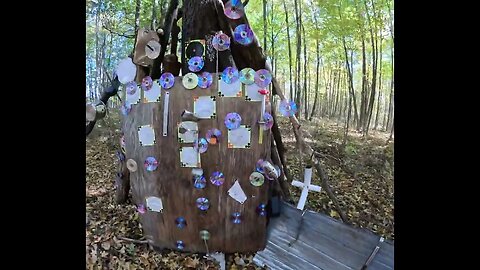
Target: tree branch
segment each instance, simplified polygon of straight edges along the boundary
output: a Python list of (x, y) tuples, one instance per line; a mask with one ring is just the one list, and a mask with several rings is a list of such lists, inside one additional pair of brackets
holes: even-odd
[(135, 35), (128, 35), (124, 33), (119, 33), (107, 27), (106, 25), (103, 25), (101, 26), (111, 34), (116, 35), (127, 38), (135, 38)]

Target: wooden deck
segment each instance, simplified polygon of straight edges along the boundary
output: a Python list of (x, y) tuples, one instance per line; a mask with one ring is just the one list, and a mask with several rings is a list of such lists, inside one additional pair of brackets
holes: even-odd
[[(273, 218), (269, 227), (267, 249), (257, 253), (253, 261), (260, 266), (266, 265), (269, 269), (285, 269), (298, 270), (302, 269), (323, 270), (345, 270), (349, 269), (360, 270), (379, 242), (380, 237), (367, 230), (356, 228), (342, 223), (325, 215), (308, 210), (304, 215), (302, 228), (299, 238), (289, 247), (289, 243), (296, 237), (301, 218), (303, 212), (286, 203), (282, 203), (282, 213), (280, 217)], [(367, 270), (387, 270), (394, 269), (394, 250), (393, 243), (387, 240), (380, 244), (380, 248)]]

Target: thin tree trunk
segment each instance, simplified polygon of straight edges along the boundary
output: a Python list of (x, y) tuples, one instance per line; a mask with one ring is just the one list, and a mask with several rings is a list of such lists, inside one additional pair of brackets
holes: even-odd
[[(344, 50), (346, 61), (346, 68), (348, 73), (349, 81), (349, 87), (350, 97), (352, 98), (354, 111), (354, 119), (358, 124), (358, 115), (355, 94), (353, 82), (353, 71), (350, 69), (353, 69), (353, 62), (351, 65), (349, 62), (348, 54), (346, 45), (345, 41), (345, 37), (343, 37), (343, 42)], [(349, 104), (349, 110), (351, 110), (351, 106)], [(350, 116), (348, 116), (349, 120)]]
[(135, 20), (134, 31), (135, 38), (134, 41), (134, 46), (132, 46), (132, 55), (134, 52), (135, 46), (137, 39), (137, 35), (139, 27), (140, 21), (140, 14), (141, 4), (141, 0), (136, 0), (135, 13), (135, 17), (134, 22)]
[(377, 130), (379, 119), (378, 120), (380, 113), (380, 107), (382, 92), (382, 50), (382, 46), (383, 42), (382, 41), (382, 36), (380, 39), (379, 59), (380, 64), (379, 69), (379, 81), (378, 94), (377, 109), (375, 119), (374, 128), (372, 129)]
[(264, 37), (264, 41), (263, 48), (266, 53), (267, 51), (267, 1), (265, 0), (263, 0), (263, 23)]
[(316, 43), (316, 55), (317, 59), (316, 68), (316, 75), (315, 90), (315, 94), (314, 101), (310, 116), (309, 120), (312, 121), (313, 116), (316, 110), (318, 100), (319, 92), (319, 86), (320, 60), (319, 41), (317, 38)]
[(293, 83), (292, 76), (292, 60), (291, 43), (290, 36), (289, 25), (288, 16), (289, 12), (286, 5), (286, 0), (283, 0), (284, 9), (285, 13), (285, 17), (287, 32), (288, 55), (289, 57), (289, 81), (290, 99), (293, 100), (294, 100), (293, 86), (292, 83)]
[[(272, 70), (273, 68), (275, 75), (276, 73), (276, 68), (277, 70), (275, 55), (275, 48), (274, 43), (275, 45), (274, 28), (274, 22), (273, 24), (274, 16), (274, 6), (273, 1), (269, 1), (271, 2), (270, 12), (271, 18), (271, 54)], [(275, 76), (276, 78), (276, 75)]]
[(151, 29), (156, 31), (157, 23), (156, 17), (157, 1), (159, 0), (152, 0), (152, 9), (151, 26), (150, 24)]
[(362, 43), (361, 41), (362, 47), (362, 73), (361, 94), (360, 115), (359, 123), (358, 121), (357, 126), (357, 131), (360, 131), (363, 126), (365, 121), (366, 107), (366, 76), (367, 78), (366, 69), (366, 56), (365, 43), (364, 36), (362, 33)]
[[(365, 134), (367, 137), (369, 129), (373, 112), (376, 90), (377, 75), (378, 57), (378, 39), (376, 23), (372, 22), (366, 0), (364, 1), (370, 32), (371, 43), (372, 49), (372, 61), (373, 65), (372, 76), (372, 82), (371, 87), (370, 100), (368, 104), (367, 117), (365, 128)], [(374, 20), (376, 18), (376, 14), (374, 2), (372, 0), (372, 6)]]
[(303, 104), (305, 111), (305, 116), (304, 114), (305, 121), (308, 117), (308, 108), (307, 97), (308, 93), (307, 88), (307, 73), (308, 75), (307, 66), (308, 60), (307, 51), (307, 47), (305, 35), (305, 30), (303, 25), (302, 24), (302, 28), (304, 43), (304, 75), (303, 73), (304, 79), (304, 85), (303, 89), (304, 99), (304, 104)]
[[(297, 106), (301, 107), (301, 96), (302, 90), (300, 86), (301, 84), (301, 65), (300, 67), (301, 59), (301, 48), (302, 43), (301, 36), (302, 32), (301, 25), (301, 18), (300, 14), (301, 6), (302, 1), (294, 0), (295, 7), (296, 29), (296, 40), (297, 38), (296, 47), (296, 65), (295, 63), (296, 71), (295, 83), (296, 85), (295, 89), (296, 93), (295, 101), (297, 105)], [(297, 118), (301, 118), (301, 110), (297, 110)]]

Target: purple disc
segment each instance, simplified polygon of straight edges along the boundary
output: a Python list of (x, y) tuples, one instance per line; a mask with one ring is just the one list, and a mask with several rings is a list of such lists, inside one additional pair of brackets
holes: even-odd
[(214, 128), (207, 131), (206, 136), (206, 140), (211, 144), (217, 144), (220, 138), (222, 133), (221, 132), (219, 129)]
[(274, 123), (273, 116), (267, 112), (265, 112), (263, 116), (263, 121), (266, 123), (262, 125), (264, 130), (268, 130), (271, 129)]
[(244, 9), (243, 5), (240, 0), (232, 0), (225, 3), (224, 13), (228, 18), (233, 19), (237, 19), (241, 18), (244, 14)]
[(233, 67), (228, 67), (222, 72), (221, 77), (222, 81), (228, 84), (230, 84), (236, 82), (239, 78), (239, 72), (237, 68)]
[(198, 77), (198, 87), (206, 89), (204, 88), (206, 88), (210, 87), (213, 81), (212, 75), (208, 72), (202, 72)]
[(145, 206), (143, 204), (139, 204), (137, 207), (137, 211), (141, 214), (144, 214), (146, 211)]
[(194, 141), (194, 148), (197, 152), (201, 153), (205, 153), (207, 151), (208, 147), (208, 142), (205, 138), (201, 138), (199, 139)]
[(152, 78), (149, 76), (147, 76), (142, 79), (142, 83), (141, 86), (144, 91), (148, 91), (152, 88), (153, 82)]
[(207, 198), (201, 197), (196, 200), (197, 209), (198, 208), (203, 211), (207, 210), (208, 208), (209, 210), (210, 203), (209, 205), (209, 200)]
[(176, 245), (177, 249), (182, 250), (185, 248), (185, 245), (183, 241), (179, 240), (180, 241), (176, 241)]
[(175, 81), (174, 78), (173, 74), (168, 72), (166, 72), (162, 74), (159, 80), (159, 82), (161, 86), (163, 89), (167, 89), (171, 88), (174, 84)]
[(279, 110), (282, 115), (286, 117), (290, 117), (294, 115), (297, 111), (297, 106), (294, 101), (290, 101), (282, 100), (279, 105)]
[(201, 70), (204, 66), (204, 62), (203, 58), (199, 56), (194, 56), (196, 57), (192, 57), (188, 62), (188, 66), (189, 70), (193, 72), (197, 72)]
[(129, 102), (126, 101), (122, 104), (121, 109), (122, 115), (127, 116), (131, 110), (132, 106), (133, 105)]
[(235, 224), (240, 224), (242, 220), (242, 217), (240, 212), (234, 212), (231, 217), (232, 222)]
[(218, 51), (224, 51), (230, 48), (230, 39), (226, 34), (222, 33), (217, 33), (213, 38), (212, 43), (213, 47)]
[(198, 189), (202, 189), (206, 187), (207, 182), (205, 177), (202, 175), (194, 175), (193, 178), (194, 183), (194, 187)]
[(262, 164), (264, 161), (263, 159), (259, 159), (256, 164), (256, 171), (263, 174), (264, 172), (262, 165)]
[(158, 166), (158, 161), (153, 157), (147, 157), (144, 163), (144, 165), (146, 170), (151, 172), (156, 170)]
[(186, 222), (185, 218), (181, 217), (178, 217), (175, 221), (176, 226), (181, 229), (182, 229), (186, 226)]
[(236, 129), (240, 126), (242, 118), (241, 117), (238, 113), (232, 112), (226, 115), (224, 122), (227, 129), (231, 130)]
[(241, 24), (237, 26), (234, 31), (234, 40), (239, 43), (243, 45), (248, 45), (252, 43), (253, 41), (253, 32), (251, 28), (246, 24)]
[(132, 95), (136, 93), (137, 89), (137, 85), (136, 82), (132, 81), (130, 82), (128, 82), (125, 87), (126, 87), (126, 92), (128, 95)]
[(254, 70), (251, 68), (245, 68), (241, 70), (239, 74), (240, 76), (240, 80), (243, 84), (250, 85), (254, 83), (255, 74), (256, 74)]
[(265, 88), (270, 84), (272, 80), (272, 76), (268, 70), (264, 69), (259, 69), (261, 70), (257, 70), (254, 77), (254, 80), (258, 87)]
[(263, 203), (261, 203), (256, 209), (257, 214), (261, 216), (266, 216), (267, 212), (266, 209), (266, 205)]
[(216, 171), (214, 172), (213, 172), (210, 178), (211, 183), (217, 186), (219, 186), (223, 184), (225, 180), (224, 174), (222, 172)]

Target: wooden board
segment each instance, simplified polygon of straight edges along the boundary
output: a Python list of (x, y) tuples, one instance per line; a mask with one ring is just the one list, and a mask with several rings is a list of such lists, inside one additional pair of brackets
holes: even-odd
[[(147, 196), (156, 196), (162, 199), (164, 209), (162, 213), (148, 211), (140, 216), (145, 236), (157, 247), (176, 249), (176, 241), (180, 240), (185, 243), (185, 251), (198, 252), (206, 252), (206, 247), (198, 232), (208, 230), (210, 234), (208, 245), (209, 251), (234, 252), (251, 252), (264, 249), (266, 242), (266, 217), (257, 215), (256, 208), (261, 203), (267, 203), (271, 182), (266, 180), (262, 186), (256, 187), (250, 184), (249, 179), (250, 174), (255, 171), (256, 163), (259, 159), (269, 159), (271, 143), (270, 131), (264, 131), (262, 144), (258, 144), (261, 102), (249, 102), (243, 97), (218, 97), (217, 75), (213, 74), (213, 83), (209, 89), (186, 90), (182, 84), (182, 77), (176, 77), (174, 86), (169, 90), (168, 136), (163, 137), (163, 103), (166, 90), (162, 90), (161, 102), (133, 104), (131, 112), (126, 116), (123, 127), (126, 143), (126, 158), (135, 160), (138, 165), (138, 170), (130, 174), (131, 188), (135, 205), (144, 204)], [(218, 145), (209, 145), (207, 152), (201, 154), (201, 164), (207, 183), (206, 189), (197, 189), (193, 187), (192, 168), (181, 168), (180, 163), (180, 146), (194, 146), (188, 143), (182, 144), (178, 142), (177, 126), (181, 121), (182, 110), (194, 111), (194, 96), (216, 96), (216, 118), (198, 120), (199, 138), (204, 137), (209, 129), (216, 128), (222, 132), (222, 137)], [(242, 118), (242, 125), (251, 125), (251, 149), (237, 149), (227, 148), (227, 129), (224, 124), (225, 115), (230, 112), (238, 112)], [(156, 141), (154, 146), (141, 146), (138, 139), (137, 128), (143, 125), (152, 125), (155, 131)], [(237, 178), (248, 199), (241, 205), (226, 193), (234, 183)], [(158, 159), (158, 168), (152, 172), (146, 171), (142, 164), (149, 155)], [(215, 186), (209, 180), (211, 174), (218, 170), (225, 174), (225, 183), (220, 186)], [(196, 200), (200, 197), (207, 197), (210, 202), (210, 207), (205, 213), (196, 207)], [(240, 224), (234, 224), (231, 220), (232, 212), (241, 212), (243, 220)], [(186, 227), (182, 229), (176, 228), (175, 219), (180, 216), (186, 219)]]
[[(268, 232), (268, 242), (265, 250), (258, 253), (253, 260), (260, 266), (266, 265), (271, 269), (312, 269), (341, 270), (360, 269), (376, 246), (380, 237), (369, 231), (352, 227), (322, 214), (309, 211), (305, 212), (301, 232), (297, 241), (292, 246), (288, 245), (295, 238), (301, 217), (301, 211), (286, 203), (282, 203), (282, 213), (280, 217), (272, 219)], [(367, 269), (384, 270), (394, 269), (393, 264), (393, 243), (385, 241), (381, 246), (379, 251)]]

